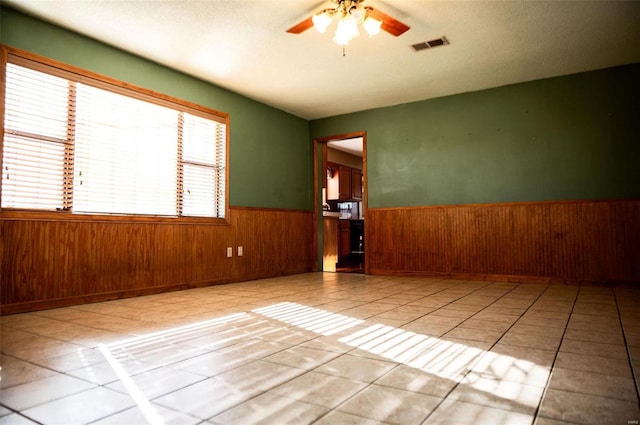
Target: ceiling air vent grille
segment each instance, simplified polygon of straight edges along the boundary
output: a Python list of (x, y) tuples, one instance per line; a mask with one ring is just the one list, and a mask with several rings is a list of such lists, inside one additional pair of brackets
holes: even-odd
[(415, 44), (411, 45), (411, 46), (416, 52), (432, 48), (449, 44), (448, 40), (443, 35), (443, 37), (436, 39)]

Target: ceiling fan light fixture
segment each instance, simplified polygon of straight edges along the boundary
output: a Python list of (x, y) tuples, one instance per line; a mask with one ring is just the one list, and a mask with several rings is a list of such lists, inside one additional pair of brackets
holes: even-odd
[(371, 37), (378, 34), (380, 32), (382, 21), (380, 21), (368, 16), (369, 17), (366, 17), (362, 25), (365, 30), (369, 35)]
[(313, 24), (317, 31), (321, 33), (325, 33), (328, 27), (332, 22), (332, 16), (326, 10), (320, 13), (313, 16), (312, 19)]
[(333, 8), (325, 9), (307, 18), (285, 31), (292, 34), (299, 34), (314, 26), (319, 33), (325, 33), (336, 17), (338, 21), (338, 27), (334, 34), (333, 41), (343, 47), (344, 56), (344, 48), (348, 43), (359, 35), (359, 26), (361, 25), (371, 38), (382, 30), (396, 37), (400, 36), (410, 29), (410, 27), (385, 13), (372, 7), (361, 5), (366, 0), (330, 0), (337, 6)]

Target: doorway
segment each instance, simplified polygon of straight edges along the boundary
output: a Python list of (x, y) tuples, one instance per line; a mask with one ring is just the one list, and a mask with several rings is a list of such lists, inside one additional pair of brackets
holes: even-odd
[(316, 226), (314, 226), (314, 246), (318, 255), (317, 270), (336, 272), (367, 273), (366, 250), (367, 231), (366, 220), (367, 199), (366, 180), (366, 131), (357, 132), (314, 139), (314, 214)]

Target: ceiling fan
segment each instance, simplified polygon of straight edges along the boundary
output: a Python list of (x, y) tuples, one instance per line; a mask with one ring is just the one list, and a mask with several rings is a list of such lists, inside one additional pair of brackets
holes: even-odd
[(370, 36), (377, 34), (381, 29), (395, 36), (399, 36), (411, 28), (410, 27), (390, 16), (370, 6), (362, 6), (365, 0), (331, 0), (336, 6), (332, 8), (325, 9), (295, 25), (287, 30), (286, 32), (294, 34), (298, 34), (314, 26), (319, 32), (324, 33), (335, 18), (338, 18), (338, 25), (335, 33), (334, 42), (344, 47), (353, 39), (359, 35), (358, 24), (362, 26)]

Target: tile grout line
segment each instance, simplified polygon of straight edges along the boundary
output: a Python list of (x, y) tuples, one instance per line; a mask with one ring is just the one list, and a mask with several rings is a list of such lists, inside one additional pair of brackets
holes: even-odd
[(640, 406), (640, 385), (637, 378), (638, 375), (635, 373), (634, 366), (628, 342), (625, 329), (624, 324), (622, 320), (622, 315), (619, 307), (617, 294), (616, 293), (615, 288), (611, 288), (614, 298), (618, 315), (618, 318), (622, 332), (623, 339), (629, 365), (636, 392), (637, 400), (639, 408)]
[(15, 414), (22, 418), (26, 419), (35, 423), (39, 425), (44, 425), (42, 423), (25, 415), (19, 411), (0, 403), (0, 405), (11, 412), (6, 415), (0, 416), (0, 420), (9, 416), (10, 415)]
[(578, 301), (579, 296), (582, 289), (582, 285), (580, 285), (575, 295), (572, 306), (561, 336), (560, 343), (555, 351), (553, 361), (550, 367), (550, 372), (545, 384), (543, 391), (541, 395), (540, 400), (536, 409), (533, 417), (535, 421), (539, 416), (542, 404), (548, 392), (553, 373), (558, 356), (567, 331), (570, 320), (576, 305)]

